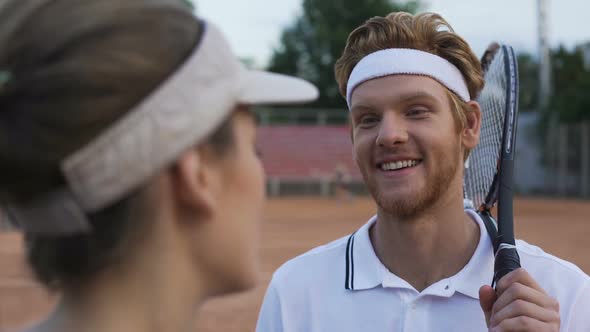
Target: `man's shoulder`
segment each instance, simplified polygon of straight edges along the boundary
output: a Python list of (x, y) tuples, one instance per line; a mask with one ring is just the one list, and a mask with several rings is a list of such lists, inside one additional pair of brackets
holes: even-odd
[(590, 284), (590, 277), (574, 264), (550, 254), (544, 251), (537, 246), (528, 243), (522, 240), (517, 240), (517, 247), (521, 261), (522, 266), (539, 284), (547, 293), (559, 300), (560, 304), (564, 309), (569, 310), (570, 305), (574, 303), (582, 290)]
[(587, 326), (588, 321), (585, 314), (590, 308), (590, 301), (587, 299), (590, 294), (590, 277), (574, 264), (547, 253), (538, 247), (521, 240), (517, 240), (517, 247), (521, 260), (521, 264), (539, 285), (551, 296), (558, 300), (562, 317), (562, 327), (568, 330), (581, 331), (580, 328)]
[(350, 234), (329, 243), (312, 249), (286, 262), (274, 272), (272, 283), (276, 286), (283, 284), (288, 284), (290, 288), (300, 285), (301, 286), (313, 282), (317, 282), (333, 276), (338, 276), (344, 273), (345, 269), (344, 263), (346, 250)]
[(587, 274), (582, 271), (579, 267), (572, 263), (548, 253), (539, 247), (532, 244), (530, 244), (523, 240), (517, 240), (517, 247), (522, 263), (529, 265), (527, 268), (532, 269), (537, 269), (545, 273), (549, 272), (557, 274), (563, 277), (568, 277), (572, 279), (578, 280), (583, 283), (589, 280), (590, 278)]

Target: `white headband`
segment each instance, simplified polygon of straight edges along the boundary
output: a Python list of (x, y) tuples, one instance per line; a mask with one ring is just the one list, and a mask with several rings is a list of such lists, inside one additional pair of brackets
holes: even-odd
[(430, 53), (414, 49), (393, 48), (377, 51), (370, 54), (361, 59), (354, 68), (349, 78), (346, 91), (347, 95), (346, 97), (349, 110), (351, 105), (351, 97), (353, 92), (356, 87), (366, 81), (376, 78), (398, 74), (421, 75), (429, 76), (437, 81), (459, 96), (463, 101), (467, 102), (471, 100), (468, 89), (462, 74), (455, 66), (446, 59)]
[(146, 98), (113, 125), (88, 144), (62, 162), (61, 168), (68, 186), (23, 205), (13, 205), (8, 208), (15, 219), (26, 231), (50, 234), (88, 232), (91, 226), (84, 216), (112, 204), (131, 192), (152, 176), (172, 162), (184, 151), (201, 142), (226, 119), (236, 104), (260, 104), (297, 103), (315, 100), (319, 94), (317, 88), (304, 80), (283, 75), (246, 69), (235, 57), (221, 32), (213, 24), (204, 24), (204, 31), (199, 44), (183, 65)]

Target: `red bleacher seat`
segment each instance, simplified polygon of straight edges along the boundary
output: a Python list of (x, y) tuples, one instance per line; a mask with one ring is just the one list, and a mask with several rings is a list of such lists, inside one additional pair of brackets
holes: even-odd
[(270, 126), (259, 128), (258, 141), (259, 149), (262, 154), (262, 159), (268, 178), (294, 179), (328, 177), (332, 177), (335, 173), (337, 165), (343, 166), (352, 180), (361, 180), (361, 175), (352, 157), (352, 148), (348, 126)]

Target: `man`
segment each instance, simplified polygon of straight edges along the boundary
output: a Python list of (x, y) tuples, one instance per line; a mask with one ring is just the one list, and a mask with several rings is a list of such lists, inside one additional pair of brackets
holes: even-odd
[(374, 17), (352, 32), (342, 56), (336, 64), (336, 78), (350, 111), (354, 157), (377, 207), (377, 214), (352, 235), (315, 249), (284, 264), (273, 276), (262, 307), (257, 328), (259, 332), (298, 331), (560, 331), (590, 331), (590, 278), (574, 265), (554, 257), (523, 241), (517, 242), (523, 268), (505, 276), (494, 291), (490, 286), (494, 261), (492, 244), (482, 220), (472, 211), (463, 209), (463, 161), (478, 143), (481, 118), (481, 108), (474, 100), (484, 85), (479, 62), (465, 41), (455, 33), (441, 16), (429, 13), (413, 16), (406, 13), (393, 13), (385, 17)]

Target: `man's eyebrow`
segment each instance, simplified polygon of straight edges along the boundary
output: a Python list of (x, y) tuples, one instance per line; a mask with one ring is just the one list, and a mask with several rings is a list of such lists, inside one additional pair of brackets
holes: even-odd
[[(438, 98), (432, 94), (422, 90), (416, 90), (418, 91), (413, 91), (401, 94), (397, 96), (392, 100), (391, 99), (390, 104), (397, 104), (406, 103), (418, 100), (426, 100), (434, 102), (439, 102)], [(362, 111), (370, 111), (375, 108), (370, 105), (361, 101), (360, 103), (355, 104), (350, 108), (351, 113), (355, 111), (357, 112)]]
[(399, 103), (411, 101), (419, 99), (426, 99), (432, 101), (438, 102), (439, 100), (432, 94), (425, 91), (419, 90), (418, 91), (414, 91), (396, 96), (395, 100), (394, 101), (395, 103)]
[(354, 113), (361, 111), (370, 111), (374, 109), (374, 108), (369, 105), (361, 103), (351, 106), (353, 107), (350, 110), (351, 113), (356, 112)]

